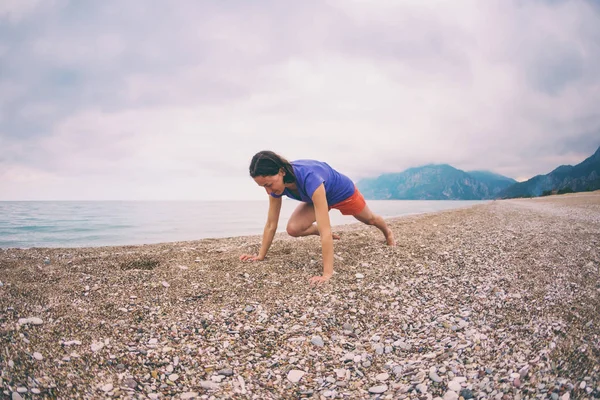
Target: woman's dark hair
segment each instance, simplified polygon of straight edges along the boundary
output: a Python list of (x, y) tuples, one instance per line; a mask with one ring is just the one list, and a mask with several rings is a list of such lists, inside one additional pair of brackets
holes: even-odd
[(254, 178), (260, 176), (270, 176), (277, 175), (282, 168), (285, 172), (283, 179), (284, 183), (292, 183), (296, 181), (292, 166), (286, 159), (271, 151), (265, 150), (257, 153), (252, 158), (249, 169), (250, 176)]

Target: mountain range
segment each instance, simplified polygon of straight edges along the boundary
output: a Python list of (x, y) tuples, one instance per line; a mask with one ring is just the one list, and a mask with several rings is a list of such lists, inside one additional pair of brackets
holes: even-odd
[(600, 189), (600, 147), (592, 156), (575, 166), (561, 166), (546, 175), (539, 175), (524, 182), (518, 182), (511, 178), (487, 171), (472, 171), (466, 172), (446, 164), (432, 164), (408, 169), (402, 172), (384, 174), (376, 178), (368, 178), (358, 181), (357, 186), (367, 199), (384, 200), (390, 199), (407, 200), (478, 200), (519, 197), (532, 197), (547, 194)]
[(356, 185), (367, 199), (375, 199), (379, 200), (388, 199), (433, 200), (475, 200), (495, 198), (501, 191), (515, 183), (514, 179), (486, 171), (476, 171), (466, 172), (445, 164), (433, 164), (420, 167), (411, 168), (399, 173), (391, 173), (382, 175), (376, 178), (369, 178), (361, 180)]
[(533, 197), (555, 193), (559, 193), (589, 191), (600, 189), (600, 146), (594, 154), (575, 166), (565, 165), (560, 166), (549, 173), (545, 175), (538, 175), (526, 181), (515, 184), (501, 191), (498, 196), (500, 198)]

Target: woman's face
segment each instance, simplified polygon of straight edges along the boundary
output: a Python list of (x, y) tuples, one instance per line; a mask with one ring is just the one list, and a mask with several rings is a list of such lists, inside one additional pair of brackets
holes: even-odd
[(268, 195), (272, 193), (278, 195), (284, 194), (285, 186), (283, 180), (284, 173), (282, 169), (278, 174), (270, 176), (258, 176), (254, 178), (255, 182), (260, 186), (264, 187)]

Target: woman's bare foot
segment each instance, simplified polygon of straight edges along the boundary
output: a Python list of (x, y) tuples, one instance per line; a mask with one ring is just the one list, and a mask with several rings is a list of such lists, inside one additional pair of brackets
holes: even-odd
[(332, 233), (332, 238), (335, 240), (339, 240), (340, 238), (340, 236), (338, 234)]
[(394, 236), (392, 231), (388, 228), (386, 233), (384, 233), (385, 238), (386, 240), (386, 244), (390, 246), (395, 246), (395, 241)]

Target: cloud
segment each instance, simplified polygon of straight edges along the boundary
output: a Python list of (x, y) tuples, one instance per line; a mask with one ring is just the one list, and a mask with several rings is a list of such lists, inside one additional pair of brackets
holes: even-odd
[(560, 164), (577, 164), (600, 146), (600, 80), (595, 67), (600, 64), (600, 8), (588, 1), (479, 2), (355, 1), (285, 3), (269, 2), (183, 3), (148, 6), (144, 1), (36, 4), (0, 8), (0, 98), (0, 167), (12, 173), (0, 174), (1, 199), (36, 198), (264, 198), (264, 194), (247, 176), (248, 161), (257, 150), (272, 149), (291, 159), (308, 158), (323, 159), (355, 180), (433, 162), (448, 163), (465, 170), (485, 169), (519, 178), (548, 172)]

